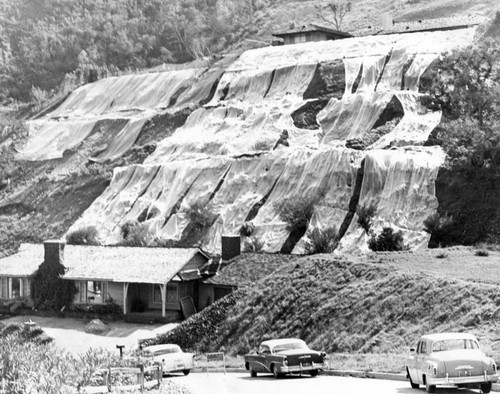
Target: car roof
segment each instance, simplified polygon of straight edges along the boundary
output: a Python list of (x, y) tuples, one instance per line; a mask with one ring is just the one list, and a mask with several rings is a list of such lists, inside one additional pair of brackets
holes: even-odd
[(295, 338), (282, 338), (280, 339), (276, 339), (263, 341), (260, 345), (266, 345), (270, 347), (270, 348), (287, 343), (305, 343), (303, 340)]
[(162, 350), (176, 348), (180, 348), (179, 345), (173, 344), (161, 344), (157, 345), (153, 345), (142, 348), (145, 350), (153, 352), (158, 350)]
[(422, 336), (420, 340), (425, 340), (436, 341), (450, 339), (469, 339), (477, 341), (477, 339), (473, 334), (465, 333), (455, 333), (450, 332), (446, 333), (442, 333), (428, 334)]

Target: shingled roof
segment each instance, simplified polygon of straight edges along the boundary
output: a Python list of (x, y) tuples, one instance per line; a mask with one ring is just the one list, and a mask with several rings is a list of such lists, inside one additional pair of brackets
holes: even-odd
[(339, 36), (344, 37), (352, 37), (352, 35), (348, 33), (319, 25), (310, 23), (312, 24), (309, 24), (298, 26), (282, 32), (273, 33), (272, 36), (279, 37), (283, 38), (284, 36), (303, 33), (312, 32), (317, 32), (317, 31)]
[[(168, 282), (185, 267), (188, 262), (197, 254), (203, 255), (207, 262), (211, 259), (197, 248), (153, 248), (98, 246), (66, 245), (64, 249), (64, 258), (63, 265), (67, 268), (63, 278), (77, 280), (98, 280), (114, 282), (144, 283), (163, 284)], [(18, 253), (0, 260), (0, 275), (7, 276), (30, 276), (44, 260), (44, 245), (22, 244)]]
[(300, 257), (289, 255), (251, 253), (244, 253), (232, 259), (227, 263), (223, 264), (216, 275), (206, 280), (205, 283), (223, 286), (239, 287), (250, 286), (279, 269), (294, 262)]
[(17, 253), (0, 259), (0, 276), (17, 277), (27, 277), (32, 275), (37, 270), (39, 265), (44, 261), (43, 245), (22, 244)]

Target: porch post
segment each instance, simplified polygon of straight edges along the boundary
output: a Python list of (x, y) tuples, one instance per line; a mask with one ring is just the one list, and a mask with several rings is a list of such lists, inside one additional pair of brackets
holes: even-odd
[(165, 317), (166, 315), (166, 284), (160, 284), (161, 295), (162, 299), (162, 317)]
[(123, 312), (125, 316), (127, 313), (127, 308), (128, 290), (129, 284), (128, 282), (124, 282), (123, 285)]
[(10, 276), (8, 279), (8, 298), (11, 299), (12, 297), (12, 279)]

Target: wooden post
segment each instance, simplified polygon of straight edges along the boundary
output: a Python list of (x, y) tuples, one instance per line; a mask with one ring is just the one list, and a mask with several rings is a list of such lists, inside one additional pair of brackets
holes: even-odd
[(142, 393), (144, 390), (144, 366), (145, 365), (141, 364), (137, 366), (140, 370), (140, 371), (137, 375), (138, 384), (140, 385), (140, 389)]
[(166, 317), (166, 284), (160, 284), (161, 295), (162, 299), (162, 317)]
[(123, 312), (125, 316), (127, 313), (127, 306), (128, 290), (129, 284), (128, 282), (124, 282), (123, 285)]
[(162, 364), (158, 364), (157, 367), (158, 368), (157, 371), (158, 387), (160, 387), (162, 382), (163, 374), (163, 368)]

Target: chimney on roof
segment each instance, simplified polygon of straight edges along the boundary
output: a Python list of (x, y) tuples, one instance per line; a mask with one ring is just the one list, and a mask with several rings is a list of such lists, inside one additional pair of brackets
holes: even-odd
[(229, 260), (241, 254), (241, 243), (240, 236), (231, 235), (229, 236), (222, 236), (221, 239), (222, 243), (221, 248), (221, 257), (223, 261)]
[(48, 240), (44, 242), (44, 262), (47, 264), (56, 264), (58, 263), (63, 264), (64, 260), (64, 249), (66, 242), (63, 240)]

